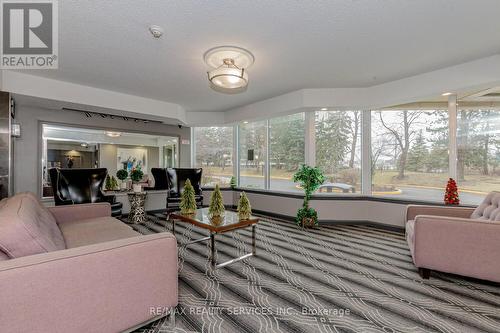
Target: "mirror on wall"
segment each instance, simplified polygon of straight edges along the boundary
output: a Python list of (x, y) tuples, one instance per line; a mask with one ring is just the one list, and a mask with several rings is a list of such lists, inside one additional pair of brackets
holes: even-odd
[(133, 168), (140, 167), (144, 173), (143, 182), (150, 186), (154, 186), (154, 179), (151, 173), (151, 168), (160, 167), (178, 167), (179, 137), (171, 136), (90, 128), (83, 128), (53, 124), (42, 124), (42, 177), (41, 184), (43, 197), (52, 197), (53, 195), (48, 169), (56, 167), (61, 168), (95, 168), (102, 167), (107, 168), (109, 174), (115, 175), (120, 168), (129, 171)]

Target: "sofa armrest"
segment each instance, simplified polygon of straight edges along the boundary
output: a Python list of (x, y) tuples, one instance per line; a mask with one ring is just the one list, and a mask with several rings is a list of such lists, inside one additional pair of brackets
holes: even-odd
[(467, 207), (460, 207), (442, 206), (420, 205), (408, 205), (406, 212), (406, 221), (414, 220), (417, 215), (424, 215), (443, 216), (463, 218), (470, 218), (471, 215), (475, 208)]
[(89, 219), (94, 218), (111, 216), (111, 205), (108, 203), (95, 203), (91, 204), (82, 204), (62, 206), (48, 207), (49, 210), (55, 218), (57, 223), (61, 224), (77, 220)]
[(0, 262), (0, 289), (2, 293), (0, 300), (0, 314), (2, 331), (9, 332), (119, 332), (144, 322), (156, 316), (158, 312), (150, 311), (154, 307), (165, 309), (176, 306), (178, 301), (177, 274), (177, 246), (175, 237), (169, 233), (161, 233), (153, 235), (141, 236), (8, 260)]
[(497, 253), (500, 242), (500, 223), (481, 220), (458, 218), (453, 218), (438, 216), (420, 215), (415, 218), (414, 233), (414, 261), (416, 266), (431, 269), (500, 282), (500, 266)]

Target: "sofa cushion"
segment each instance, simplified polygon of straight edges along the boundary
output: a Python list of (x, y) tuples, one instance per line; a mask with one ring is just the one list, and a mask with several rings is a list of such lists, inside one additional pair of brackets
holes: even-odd
[(98, 217), (100, 218), (95, 218), (69, 222), (60, 225), (61, 231), (64, 237), (67, 247), (71, 248), (121, 239), (139, 236), (141, 235), (122, 222), (112, 217)]
[(62, 235), (53, 216), (39, 201), (33, 194), (28, 192), (18, 194), (2, 202), (0, 209), (0, 250), (4, 252), (9, 258), (14, 258), (41, 253), (65, 249), (65, 243)]
[(483, 201), (474, 211), (471, 216), (472, 219), (478, 219), (494, 221), (500, 221), (500, 192), (493, 191), (488, 194)]

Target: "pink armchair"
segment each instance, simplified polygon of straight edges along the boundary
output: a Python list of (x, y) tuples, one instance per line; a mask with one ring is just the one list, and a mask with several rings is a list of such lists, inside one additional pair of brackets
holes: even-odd
[(406, 221), (406, 237), (413, 260), (422, 278), (428, 279), (432, 270), (451, 273), (493, 281), (500, 282), (500, 263), (499, 259), (500, 251), (500, 192), (491, 192), (477, 208), (457, 207), (421, 206), (413, 205), (407, 206)]

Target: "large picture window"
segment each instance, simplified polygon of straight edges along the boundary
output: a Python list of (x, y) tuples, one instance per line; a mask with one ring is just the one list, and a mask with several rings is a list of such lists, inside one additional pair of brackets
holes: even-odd
[(267, 132), (267, 121), (259, 121), (240, 125), (239, 130), (239, 153), (240, 159), (239, 163), (240, 171), (240, 186), (243, 187), (265, 189), (266, 157), (266, 150), (267, 144), (266, 140)]
[(319, 192), (338, 193), (359, 193), (361, 189), (361, 111), (318, 111), (315, 113), (316, 159), (316, 164), (325, 174), (327, 181), (320, 187)]
[(305, 159), (304, 145), (305, 147), (304, 132), (304, 113), (299, 113), (288, 116), (275, 118), (270, 119), (269, 123), (270, 129), (269, 145), (270, 149), (269, 153), (270, 165), (270, 188), (275, 190), (290, 191), (303, 191), (295, 186), (297, 185), (292, 181), (293, 175), (304, 161)]
[[(238, 155), (239, 185), (245, 188), (268, 189), (282, 191), (302, 191), (292, 182), (293, 175), (302, 163), (315, 164), (306, 157), (306, 142), (312, 142), (310, 149), (314, 149), (315, 163), (325, 174), (326, 180), (317, 192), (327, 194), (362, 194), (362, 175), (371, 180), (371, 188), (363, 187), (369, 194), (407, 200), (442, 202), (447, 181), (450, 176), (456, 176), (461, 202), (465, 204), (476, 204), (482, 201), (487, 192), (498, 190), (498, 181), (500, 174), (500, 109), (480, 109), (476, 106), (462, 106), (457, 111), (457, 174), (450, 175), (449, 143), (450, 123), (448, 110), (440, 104), (428, 104), (425, 109), (395, 108), (368, 112), (372, 118), (365, 122), (362, 111), (353, 110), (337, 111), (315, 111), (314, 116), (314, 133), (309, 132), (313, 127), (305, 123), (313, 120), (301, 113), (242, 124), (238, 125)], [(233, 172), (233, 127), (207, 127), (195, 129), (195, 165), (204, 168), (204, 185), (228, 185)], [(366, 152), (371, 164), (366, 170), (362, 170), (362, 134), (371, 135), (371, 145)]]
[(436, 201), (443, 201), (443, 192), (448, 176), (448, 114), (446, 110), (386, 110), (386, 111), (372, 111), (372, 146), (371, 150), (372, 168), (372, 194), (391, 196), (408, 199), (422, 199)]
[(222, 187), (226, 187), (230, 185), (230, 180), (233, 175), (233, 127), (199, 127), (194, 129), (195, 153), (195, 167), (199, 167), (203, 168), (202, 186), (206, 186), (211, 187), (217, 184)]
[(500, 110), (480, 109), (459, 109), (457, 118), (458, 124), (457, 128), (458, 156), (457, 175), (461, 201), (463, 203), (476, 204), (480, 203), (485, 195), (489, 192), (495, 190), (499, 190), (500, 164)]

